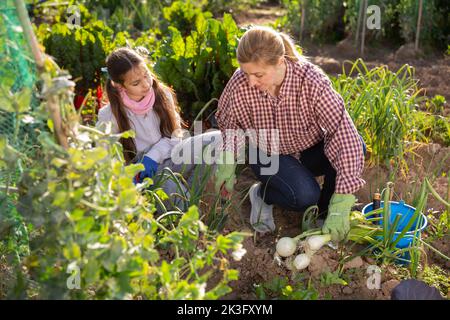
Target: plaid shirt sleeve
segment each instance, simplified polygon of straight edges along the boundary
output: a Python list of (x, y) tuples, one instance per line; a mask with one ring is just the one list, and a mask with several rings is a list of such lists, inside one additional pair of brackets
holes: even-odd
[(239, 109), (239, 103), (244, 103), (239, 101), (236, 97), (238, 90), (234, 76), (228, 83), (223, 92), (220, 98), (217, 111), (215, 115), (218, 126), (222, 134), (223, 144), (222, 150), (233, 152), (236, 157), (241, 156), (244, 150), (245, 144), (244, 132), (238, 120), (239, 114), (237, 113)]
[(355, 192), (366, 183), (361, 177), (364, 165), (364, 159), (362, 142), (353, 122), (345, 108), (342, 97), (332, 88), (331, 82), (327, 79), (319, 89), (316, 96), (315, 111), (319, 126), (324, 130), (325, 136), (324, 140), (325, 144), (324, 150), (326, 155), (337, 172), (335, 192), (342, 194), (350, 194)]

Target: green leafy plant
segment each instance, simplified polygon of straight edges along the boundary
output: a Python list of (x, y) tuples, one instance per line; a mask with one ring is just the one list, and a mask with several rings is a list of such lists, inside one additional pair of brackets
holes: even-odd
[(449, 273), (436, 265), (431, 266), (426, 266), (421, 274), (420, 279), (429, 285), (437, 288), (443, 297), (447, 297), (449, 292), (450, 284), (450, 277)]
[(91, 11), (96, 19), (102, 20), (111, 28), (116, 32), (121, 32), (125, 31), (135, 35), (139, 34), (140, 31), (145, 31), (149, 29), (157, 29), (161, 21), (163, 7), (171, 4), (173, 0), (131, 0), (126, 2), (119, 0), (84, 0), (80, 1), (75, 1), (79, 4), (81, 2)]
[(429, 112), (422, 111), (418, 111), (413, 114), (414, 123), (416, 123), (416, 127), (418, 131), (422, 132), (423, 136), (428, 139), (435, 142), (446, 146), (450, 146), (450, 119), (441, 115), (433, 114)]
[(101, 21), (93, 21), (79, 27), (71, 27), (65, 23), (58, 23), (51, 25), (44, 24), (40, 25), (37, 34), (40, 41), (45, 47), (46, 53), (54, 57), (57, 62), (72, 75), (74, 79), (78, 80), (77, 84), (79, 88), (86, 90), (90, 88), (95, 88), (99, 83), (101, 69), (104, 65), (106, 57), (105, 46), (113, 34), (112, 30)]
[[(71, 147), (66, 151), (57, 145), (48, 133), (44, 132), (40, 134), (41, 149), (40, 160), (23, 158), (26, 163), (33, 163), (23, 173), (18, 186), (20, 193), (17, 206), (19, 212), (27, 222), (33, 225), (37, 233), (30, 241), (31, 252), (17, 271), (21, 278), (37, 281), (40, 298), (103, 298), (192, 299), (216, 299), (230, 290), (226, 283), (237, 278), (237, 272), (229, 268), (225, 255), (231, 250), (237, 249), (243, 238), (241, 234), (215, 235), (200, 221), (198, 210), (193, 206), (185, 213), (179, 212), (177, 221), (169, 221), (155, 216), (155, 199), (139, 192), (151, 183), (150, 179), (138, 189), (132, 184), (132, 177), (142, 169), (141, 165), (125, 166), (119, 142), (120, 135), (113, 135), (79, 125), (77, 134), (70, 137)], [(80, 290), (72, 290), (67, 286), (68, 270), (79, 270)], [(206, 291), (206, 285), (216, 268), (224, 275), (216, 286)], [(17, 282), (16, 293), (24, 292), (23, 284)], [(22, 275), (23, 267), (27, 272)]]
[[(308, 37), (312, 40), (317, 41), (331, 41), (343, 38), (343, 26), (342, 22), (343, 10), (343, 5), (342, 1), (328, 1), (314, 0), (304, 1), (296, 0), (292, 1), (288, 0), (283, 0), (282, 5), (286, 10), (287, 14), (282, 17), (277, 19), (274, 26), (282, 29), (288, 32), (294, 36), (299, 37), (301, 30), (301, 23), (302, 15), (304, 15), (304, 24), (303, 37)], [(302, 12), (302, 2), (304, 6), (304, 12)]]
[(341, 278), (342, 277), (337, 270), (333, 272), (327, 271), (322, 273), (320, 276), (321, 285), (324, 286), (336, 285), (335, 284), (346, 286), (349, 283), (347, 281)]
[[(198, 209), (193, 205), (185, 211), (157, 212), (155, 206), (168, 196), (149, 179), (136, 186), (131, 182), (135, 174), (143, 169), (141, 164), (125, 165), (119, 138), (133, 136), (133, 132), (127, 132), (117, 135), (111, 133), (111, 125), (98, 129), (80, 125), (71, 101), (74, 83), (49, 58), (40, 64), (43, 102), (32, 115), (46, 120), (47, 124), (39, 133), (35, 153), (27, 154), (16, 151), (4, 136), (0, 136), (0, 165), (8, 170), (14, 171), (21, 167), (16, 187), (4, 186), (6, 196), (14, 199), (13, 206), (27, 227), (32, 225), (33, 233), (29, 238), (29, 252), (14, 267), (15, 272), (13, 289), (9, 293), (9, 297), (29, 298), (30, 288), (34, 292), (33, 297), (66, 299), (71, 298), (98, 299), (117, 298), (174, 299), (216, 299), (229, 292), (228, 282), (237, 279), (239, 273), (231, 268), (227, 256), (231, 253), (236, 260), (245, 253), (241, 243), (245, 234), (234, 232), (224, 235), (211, 231), (200, 219)], [(17, 200), (9, 195), (14, 192), (18, 194)], [(38, 56), (39, 48), (34, 47), (35, 52)]]
[[(176, 28), (181, 34), (183, 38), (187, 37), (194, 30), (197, 19), (207, 19), (212, 18), (212, 14), (207, 11), (204, 12), (198, 5), (196, 6), (194, 2), (187, 0), (189, 1), (176, 1), (172, 3), (170, 7), (163, 7), (163, 16), (164, 20), (162, 20), (160, 29), (161, 29), (163, 34), (168, 32), (168, 27), (170, 26)], [(201, 18), (198, 16), (202, 16)]]
[(444, 112), (447, 102), (444, 96), (436, 95), (432, 98), (426, 100), (425, 105), (426, 111), (418, 111), (413, 114), (418, 130), (422, 132), (428, 138), (435, 142), (448, 146), (450, 145), (450, 118), (443, 116)]
[[(380, 6), (381, 22), (380, 29), (373, 29), (371, 30), (366, 28), (366, 39), (386, 40), (397, 41), (401, 40), (397, 8), (399, 0), (376, 0), (368, 0), (368, 6), (375, 5)], [(345, 24), (346, 32), (354, 36), (358, 30), (358, 17), (361, 6), (363, 2), (362, 0), (350, 0), (344, 2), (345, 10), (345, 14), (343, 20)], [(360, 20), (360, 27), (359, 31), (361, 34), (362, 24)]]
[(88, 125), (95, 126), (97, 119), (97, 112), (99, 105), (101, 105), (102, 94), (101, 87), (96, 88), (98, 89), (92, 90), (94, 89), (89, 89), (87, 95), (86, 95), (78, 112), (81, 118), (82, 123)]
[(430, 242), (437, 239), (441, 239), (449, 234), (450, 226), (450, 219), (447, 211), (442, 212), (437, 218), (433, 215), (440, 212), (435, 212), (431, 211), (427, 216), (428, 222), (429, 222), (427, 242)]
[(197, 16), (195, 30), (184, 39), (179, 30), (173, 27), (168, 27), (171, 35), (165, 38), (155, 57), (156, 63), (154, 69), (164, 82), (172, 86), (177, 93), (185, 118), (192, 118), (197, 115), (204, 105), (213, 98), (218, 98), (235, 69), (238, 65), (235, 57), (238, 38), (241, 32), (230, 15), (225, 14), (222, 22), (214, 19), (206, 19), (201, 15)]
[[(446, 28), (448, 28), (449, 24), (447, 13), (449, 8), (448, 2), (436, 0), (432, 0), (423, 2), (420, 36), (420, 43), (431, 44), (441, 47), (448, 41), (448, 32), (445, 33)], [(399, 24), (401, 28), (401, 34), (403, 39), (407, 42), (412, 42), (415, 40), (417, 29), (417, 22), (419, 10), (419, 2), (411, 0), (400, 0), (397, 6), (397, 10), (399, 13)]]
[(313, 288), (311, 282), (311, 278), (305, 287), (304, 282), (304, 274), (298, 274), (294, 280), (293, 278), (293, 284), (291, 285), (287, 277), (282, 277), (278, 276), (262, 284), (255, 285), (255, 292), (258, 299), (266, 300), (270, 298), (284, 300), (316, 300), (319, 298), (319, 294), (317, 290)]
[[(426, 207), (427, 199), (430, 193), (437, 199), (447, 206), (450, 205), (444, 200), (440, 196), (433, 188), (426, 177), (422, 183), (419, 197), (413, 205), (415, 209), (414, 213), (409, 217), (409, 221), (401, 228), (399, 228), (401, 221), (401, 215), (396, 215), (396, 217), (392, 222), (391, 215), (391, 210), (390, 205), (364, 214), (371, 218), (367, 220), (375, 222), (381, 220), (382, 237), (377, 237), (377, 243), (372, 243), (372, 251), (376, 259), (385, 263), (394, 262), (392, 261), (410, 263), (411, 275), (416, 277), (421, 255), (424, 246), (434, 251), (444, 258), (450, 261), (450, 258), (446, 256), (421, 239), (419, 230), (422, 224), (423, 219), (422, 214)], [(401, 249), (396, 247), (400, 240), (405, 236), (408, 231), (412, 238), (412, 242), (408, 247)], [(392, 184), (388, 183), (386, 188), (383, 192), (384, 203), (389, 203), (391, 193)], [(410, 259), (403, 255), (409, 253)], [(377, 217), (380, 213), (381, 217)]]
[(199, 3), (203, 9), (212, 12), (216, 17), (224, 14), (225, 13), (235, 14), (247, 10), (251, 7), (254, 7), (264, 2), (263, 0), (198, 0)]

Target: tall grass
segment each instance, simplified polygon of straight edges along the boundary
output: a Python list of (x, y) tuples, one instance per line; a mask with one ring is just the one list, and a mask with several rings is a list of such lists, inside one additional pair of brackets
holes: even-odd
[(419, 95), (421, 91), (417, 86), (417, 82), (414, 78), (414, 68), (408, 65), (404, 65), (396, 72), (390, 71), (386, 65), (379, 66), (369, 70), (361, 58), (352, 63), (349, 73), (347, 72), (344, 64), (343, 73), (332, 80), (334, 87), (343, 98), (347, 109), (357, 128), (366, 143), (369, 157), (369, 164), (376, 165), (383, 163), (388, 164), (390, 160), (396, 159), (406, 166), (403, 155), (415, 148), (411, 142), (418, 141), (426, 141), (425, 136), (417, 128), (413, 115), (417, 110), (419, 102), (424, 98)]

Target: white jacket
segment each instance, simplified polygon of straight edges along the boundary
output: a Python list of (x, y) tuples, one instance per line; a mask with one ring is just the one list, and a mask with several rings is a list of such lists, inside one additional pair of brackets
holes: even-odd
[[(172, 148), (181, 141), (181, 138), (171, 138), (163, 137), (160, 131), (160, 119), (156, 112), (152, 109), (144, 115), (137, 115), (126, 108), (126, 113), (130, 122), (131, 129), (135, 131), (136, 135), (134, 139), (136, 145), (137, 153), (143, 153), (158, 163), (162, 163), (165, 159), (170, 158), (171, 154)], [(112, 113), (110, 105), (107, 105), (99, 110), (98, 116), (97, 127), (102, 123), (107, 122), (112, 122), (112, 133), (118, 133), (119, 131), (116, 119)]]

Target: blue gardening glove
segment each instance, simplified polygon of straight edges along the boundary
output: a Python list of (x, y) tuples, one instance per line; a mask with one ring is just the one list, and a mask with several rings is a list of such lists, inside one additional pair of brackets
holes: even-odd
[(228, 192), (233, 192), (234, 185), (236, 180), (235, 171), (237, 165), (234, 160), (234, 154), (229, 151), (223, 151), (218, 155), (218, 160), (217, 169), (215, 175), (216, 180), (215, 183), (215, 191), (219, 194), (223, 183), (225, 183), (225, 187)]
[(351, 194), (338, 194), (334, 193), (330, 201), (328, 211), (328, 215), (326, 219), (322, 228), (322, 232), (331, 234), (332, 241), (341, 241), (345, 239), (347, 235), (350, 230), (350, 218), (349, 218), (351, 209), (355, 202), (355, 196)]
[(153, 176), (156, 172), (158, 168), (158, 163), (149, 157), (145, 156), (137, 163), (142, 163), (144, 166), (144, 171), (139, 172), (134, 179), (134, 184), (141, 182), (146, 178), (152, 178)]

